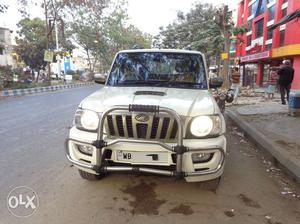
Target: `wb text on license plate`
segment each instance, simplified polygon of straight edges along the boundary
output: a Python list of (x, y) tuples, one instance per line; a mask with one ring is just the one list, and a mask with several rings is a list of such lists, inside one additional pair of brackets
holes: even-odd
[(167, 153), (163, 152), (141, 152), (123, 151), (119, 150), (118, 152), (117, 150), (117, 160), (120, 161), (139, 162), (167, 162), (168, 158), (168, 157)]

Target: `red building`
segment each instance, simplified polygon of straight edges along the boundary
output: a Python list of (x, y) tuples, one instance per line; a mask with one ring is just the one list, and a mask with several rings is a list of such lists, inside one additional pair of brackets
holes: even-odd
[(285, 59), (290, 59), (295, 70), (295, 74), (291, 89), (296, 89), (300, 90), (300, 0), (240, 0), (238, 7), (238, 13), (237, 26), (247, 25), (248, 29), (248, 32), (238, 37), (236, 51), (236, 57), (240, 58), (241, 69), (243, 72), (244, 83), (250, 84), (250, 82), (254, 83), (258, 86), (263, 86), (267, 79), (270, 66), (278, 66)]

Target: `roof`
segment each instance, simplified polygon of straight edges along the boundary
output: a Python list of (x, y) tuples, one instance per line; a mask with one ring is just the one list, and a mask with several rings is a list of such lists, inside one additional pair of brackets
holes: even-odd
[(172, 53), (177, 53), (194, 54), (199, 54), (204, 55), (201, 52), (197, 51), (188, 50), (176, 49), (160, 49), (156, 48), (158, 49), (136, 49), (124, 50), (117, 53), (134, 53), (151, 52), (155, 52)]

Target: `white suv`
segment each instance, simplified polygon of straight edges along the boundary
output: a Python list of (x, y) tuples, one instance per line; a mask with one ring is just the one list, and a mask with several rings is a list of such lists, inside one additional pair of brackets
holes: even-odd
[[(108, 173), (117, 172), (139, 172), (185, 178), (187, 182), (202, 182), (204, 187), (214, 189), (218, 186), (220, 178), (223, 172), (226, 152), (225, 121), (209, 89), (207, 74), (204, 55), (197, 51), (152, 49), (148, 50), (128, 50), (117, 53), (104, 87), (84, 99), (80, 104), (75, 114), (74, 125), (70, 130), (69, 137), (66, 141), (66, 151), (68, 160), (78, 168), (81, 177), (90, 180), (99, 179)], [(222, 83), (215, 82), (213, 87), (219, 87)]]

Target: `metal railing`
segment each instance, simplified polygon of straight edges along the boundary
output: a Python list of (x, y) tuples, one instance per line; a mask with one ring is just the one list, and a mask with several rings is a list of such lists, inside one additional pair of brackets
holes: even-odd
[[(173, 110), (168, 108), (149, 105), (130, 105), (128, 106), (114, 106), (107, 109), (103, 112), (99, 120), (99, 124), (97, 134), (97, 140), (93, 142), (84, 142), (68, 138), (65, 145), (68, 160), (74, 164), (81, 167), (94, 170), (99, 173), (104, 172), (127, 171), (143, 172), (163, 175), (180, 177), (187, 176), (196, 176), (216, 173), (222, 168), (225, 158), (225, 153), (223, 149), (216, 145), (209, 148), (203, 147), (189, 149), (183, 145), (183, 123), (179, 115)], [(115, 111), (137, 112), (142, 113), (151, 113), (155, 114), (162, 113), (166, 113), (177, 122), (178, 129), (177, 138), (177, 146), (172, 146), (159, 140), (127, 139), (122, 138), (109, 141), (104, 141), (104, 134), (105, 120), (110, 113)], [(176, 153), (176, 171), (172, 171), (148, 168), (144, 167), (124, 166), (109, 166), (104, 162), (103, 155), (107, 147), (114, 145), (120, 143), (152, 144), (158, 145), (171, 152)], [(206, 151), (208, 150), (219, 150), (221, 153), (221, 158), (216, 168), (212, 170), (204, 170), (195, 172), (183, 173), (182, 168), (182, 157), (185, 152), (190, 151)], [(72, 159), (69, 152), (69, 141), (77, 142), (81, 144), (92, 145), (96, 148), (95, 152), (96, 164), (90, 164)]]

